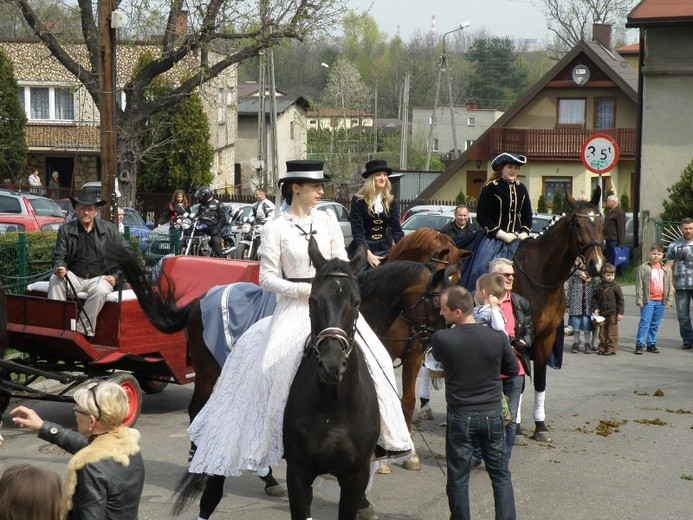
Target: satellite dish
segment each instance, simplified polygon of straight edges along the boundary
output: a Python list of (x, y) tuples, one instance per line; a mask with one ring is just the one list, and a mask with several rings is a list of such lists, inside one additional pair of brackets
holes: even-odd
[(579, 86), (584, 86), (588, 81), (590, 77), (590, 70), (586, 66), (582, 65), (576, 65), (572, 72), (572, 79), (575, 84)]

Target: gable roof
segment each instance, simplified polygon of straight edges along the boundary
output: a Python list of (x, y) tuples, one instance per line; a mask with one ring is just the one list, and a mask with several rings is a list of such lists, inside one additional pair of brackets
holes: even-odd
[(693, 24), (693, 4), (688, 0), (643, 0), (627, 15), (627, 27), (631, 27), (665, 25), (669, 26), (674, 25), (688, 25)]
[(436, 192), (469, 160), (475, 158), (483, 158), (475, 155), (477, 148), (489, 138), (491, 131), (495, 128), (503, 128), (515, 117), (561, 73), (574, 61), (583, 54), (589, 60), (610, 80), (614, 83), (637, 105), (638, 71), (629, 66), (621, 56), (597, 42), (589, 42), (581, 41), (569, 52), (548, 72), (536, 83), (478, 138), (471, 147), (466, 150), (454, 161), (449, 164), (443, 172), (426, 188), (422, 191), (419, 197), (423, 199), (430, 197)]
[[(247, 98), (239, 99), (237, 109), (238, 116), (252, 116), (256, 117), (260, 109), (259, 104), (259, 97), (249, 97)], [(283, 97), (276, 99), (276, 110), (277, 114), (282, 114), (289, 108), (294, 105), (296, 105), (306, 110), (309, 102), (300, 96), (296, 98), (287, 98)], [(265, 100), (265, 113), (270, 115), (270, 105), (269, 100)]]
[[(259, 93), (259, 84), (256, 82), (245, 82), (237, 85), (237, 97), (240, 99), (250, 97), (258, 97)], [(278, 97), (287, 95), (286, 93), (278, 89), (275, 89), (275, 95)], [(268, 99), (270, 94), (268, 85), (265, 88), (265, 94)]]

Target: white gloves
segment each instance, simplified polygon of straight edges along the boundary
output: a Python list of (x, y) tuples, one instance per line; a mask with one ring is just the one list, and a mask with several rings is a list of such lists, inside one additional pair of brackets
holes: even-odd
[(297, 290), (298, 298), (301, 299), (307, 299), (310, 295), (312, 285), (310, 283), (302, 282), (298, 282), (297, 285)]
[(498, 230), (496, 233), (496, 238), (504, 241), (505, 242), (509, 244), (515, 240), (517, 239), (517, 235), (513, 233), (506, 232), (502, 230)]
[(529, 236), (527, 232), (522, 232), (517, 235), (517, 236), (519, 240), (523, 240), (529, 237)]

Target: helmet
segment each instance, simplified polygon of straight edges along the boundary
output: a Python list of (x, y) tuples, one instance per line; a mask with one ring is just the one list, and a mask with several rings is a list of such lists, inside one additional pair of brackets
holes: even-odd
[(195, 194), (196, 201), (200, 203), (209, 201), (213, 198), (213, 194), (210, 188), (206, 187), (200, 187)]

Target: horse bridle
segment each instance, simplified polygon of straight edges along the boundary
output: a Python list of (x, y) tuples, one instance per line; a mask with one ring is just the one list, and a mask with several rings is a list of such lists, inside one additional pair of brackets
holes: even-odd
[[(586, 264), (586, 258), (583, 254), (586, 250), (596, 246), (603, 251), (603, 245), (598, 241), (593, 241), (588, 243), (583, 246), (580, 246), (573, 232), (574, 228), (572, 217), (569, 226), (569, 235), (572, 243), (578, 251), (578, 255), (576, 260), (580, 260), (582, 264)], [(525, 276), (530, 282), (544, 289), (553, 289), (563, 284), (564, 280), (554, 285), (545, 285), (539, 282), (529, 275), (518, 260), (514, 251), (513, 254), (513, 263)], [(601, 217), (600, 213), (596, 215), (590, 214), (575, 213), (573, 217), (589, 218), (592, 219), (597, 216)], [(569, 275), (570, 276), (577, 270), (577, 266), (574, 264)]]
[[(353, 348), (356, 325), (359, 315), (359, 305), (357, 305), (354, 312), (354, 318), (350, 332), (348, 333), (339, 327), (327, 327), (318, 333), (311, 331), (310, 344), (319, 361), (321, 353), (319, 348), (322, 343), (328, 340), (335, 340), (339, 342), (345, 359), (348, 360)], [(326, 274), (327, 277), (332, 277), (351, 278), (356, 280), (355, 276), (340, 272)]]

